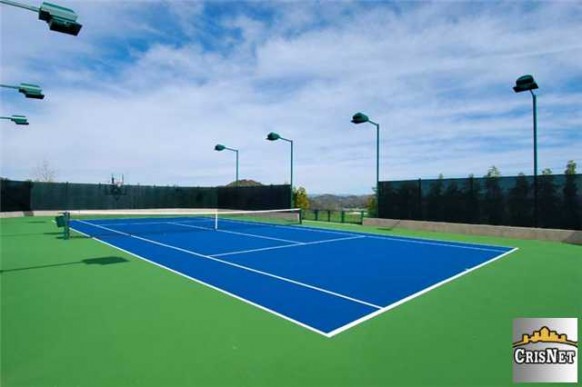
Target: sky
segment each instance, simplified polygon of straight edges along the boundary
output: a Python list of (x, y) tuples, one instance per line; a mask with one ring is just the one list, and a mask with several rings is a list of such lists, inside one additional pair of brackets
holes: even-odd
[(122, 175), (129, 184), (212, 186), (227, 184), (235, 179), (235, 153), (213, 151), (216, 143), (240, 150), (240, 177), (271, 185), (290, 182), (290, 143), (264, 140), (271, 130), (294, 142), (294, 185), (306, 187), (308, 193), (371, 194), (376, 178), (376, 130), (369, 124), (354, 125), (350, 121), (354, 113), (363, 112), (380, 125), (380, 180), (482, 176), (494, 165), (506, 176), (532, 172), (532, 99), (529, 93), (514, 93), (512, 88), (519, 75), (532, 74), (537, 82), (539, 171), (546, 168), (561, 174), (570, 159), (582, 168), (582, 1), (521, 2), (517, 1), (490, 2), (436, 1), (431, 2), (331, 1), (83, 1), (53, 0), (57, 4), (76, 10), (83, 28), (77, 37), (52, 32), (33, 12), (0, 4), (0, 79), (3, 84), (35, 83), (41, 86), (47, 98), (33, 101), (10, 89), (0, 89), (0, 115), (24, 114), (29, 118), (30, 126), (18, 126), (0, 119), (0, 176), (15, 180), (36, 179), (39, 166), (47, 162), (59, 181), (101, 183)]

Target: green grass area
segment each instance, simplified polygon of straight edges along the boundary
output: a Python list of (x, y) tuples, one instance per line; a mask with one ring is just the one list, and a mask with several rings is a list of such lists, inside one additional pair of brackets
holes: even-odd
[(81, 237), (63, 240), (51, 217), (1, 219), (1, 344), (2, 386), (226, 386), (297, 386), (478, 385), (512, 385), (512, 320), (517, 317), (582, 317), (582, 246), (555, 243), (396, 230), (381, 230), (352, 225), (339, 225), (321, 222), (305, 222), (310, 226), (519, 247), (518, 251), (329, 339), (240, 301), (100, 243)]

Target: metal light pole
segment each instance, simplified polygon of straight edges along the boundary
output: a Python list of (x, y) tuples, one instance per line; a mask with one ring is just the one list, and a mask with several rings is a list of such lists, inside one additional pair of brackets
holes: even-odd
[(237, 149), (227, 147), (221, 144), (216, 144), (214, 150), (216, 151), (220, 151), (227, 150), (232, 151), (236, 153), (236, 186), (240, 185), (239, 184), (239, 150)]
[(21, 83), (17, 86), (13, 85), (0, 84), (0, 87), (15, 89), (22, 93), (26, 98), (39, 99), (44, 99), (45, 96), (42, 94), (42, 90), (39, 85), (25, 83)]
[(539, 227), (538, 198), (538, 178), (537, 145), (537, 95), (532, 91), (539, 88), (532, 75), (525, 75), (518, 78), (514, 87), (513, 90), (517, 93), (525, 91), (529, 91), (532, 95), (533, 107), (533, 161), (534, 183), (534, 226)]
[(369, 119), (368, 115), (359, 112), (354, 114), (351, 121), (352, 123), (357, 124), (366, 123), (366, 122), (376, 126), (376, 210), (378, 213), (379, 205), (379, 185), (380, 153), (380, 125), (377, 123)]
[(267, 136), (267, 140), (271, 141), (282, 140), (290, 143), (290, 149), (291, 153), (290, 158), (290, 189), (291, 191), (290, 208), (294, 208), (293, 187), (293, 164), (294, 164), (293, 160), (294, 154), (293, 141), (289, 139), (285, 138), (274, 132), (270, 132)]
[(78, 16), (73, 10), (54, 4), (43, 2), (40, 7), (32, 6), (9, 0), (0, 0), (1, 3), (32, 11), (33, 12), (38, 13), (38, 18), (47, 22), (50, 30), (76, 36), (82, 28), (82, 25), (76, 22)]

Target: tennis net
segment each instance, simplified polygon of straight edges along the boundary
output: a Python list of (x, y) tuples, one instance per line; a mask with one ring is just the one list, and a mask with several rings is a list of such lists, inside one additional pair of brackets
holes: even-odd
[(202, 211), (177, 209), (173, 210), (79, 211), (71, 212), (68, 218), (68, 225), (74, 231), (93, 237), (108, 235), (136, 235), (182, 233), (215, 230), (248, 230), (253, 228), (287, 226), (297, 225), (301, 224), (301, 209), (293, 209), (252, 211)]

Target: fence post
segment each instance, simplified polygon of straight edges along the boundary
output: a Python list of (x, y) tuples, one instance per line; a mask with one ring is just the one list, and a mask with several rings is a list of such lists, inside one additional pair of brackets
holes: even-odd
[[(476, 213), (477, 209), (473, 202), (469, 203), (470, 211), (470, 223), (479, 223), (477, 219)], [(474, 178), (475, 177), (471, 176), (469, 177), (470, 181), (470, 198), (475, 198), (474, 185)]]
[(419, 210), (418, 215), (420, 220), (424, 220), (423, 214), (422, 197), (422, 187), (421, 178), (419, 178), (418, 181), (418, 199), (417, 197), (418, 203), (418, 208)]
[(341, 223), (345, 223), (345, 210), (341, 210)]

